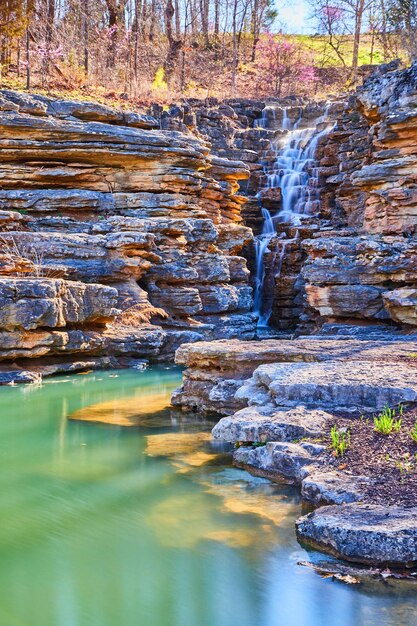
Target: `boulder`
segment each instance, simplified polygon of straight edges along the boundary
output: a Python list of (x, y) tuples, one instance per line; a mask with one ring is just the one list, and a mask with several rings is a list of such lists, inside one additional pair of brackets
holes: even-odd
[(401, 288), (382, 293), (384, 304), (390, 316), (395, 322), (412, 326), (417, 326), (417, 289), (411, 288)]
[(390, 507), (355, 503), (321, 507), (296, 521), (297, 538), (301, 541), (344, 560), (371, 565), (394, 567), (408, 567), (417, 565), (417, 528), (415, 523), (417, 508)]
[(326, 472), (325, 468), (314, 472), (302, 480), (301, 493), (304, 499), (316, 505), (331, 504), (344, 504), (363, 500), (367, 490), (372, 486), (373, 481), (369, 478), (365, 476), (357, 476), (336, 470), (332, 471), (328, 469)]
[(294, 443), (272, 442), (256, 447), (241, 446), (235, 451), (233, 456), (234, 464), (240, 467), (243, 467), (254, 473), (259, 473), (280, 480), (284, 480), (289, 483), (300, 484), (302, 480), (320, 466), (320, 456), (325, 450), (325, 446), (309, 443)]
[(214, 428), (212, 432), (214, 438), (232, 442), (263, 442), (290, 441), (307, 437), (317, 438), (325, 433), (327, 423), (331, 423), (332, 415), (319, 410), (308, 410), (302, 406), (289, 410), (277, 410), (270, 406), (262, 406), (258, 408), (252, 407), (244, 408), (231, 416), (222, 418)]
[(329, 410), (352, 409), (363, 411), (379, 410), (386, 406), (394, 406), (400, 403), (417, 403), (417, 370), (406, 364), (390, 364), (371, 361), (349, 362), (335, 362), (317, 363), (281, 363), (262, 365), (255, 370), (252, 377), (236, 392), (236, 397), (250, 405), (262, 405), (266, 401), (278, 407), (294, 407), (301, 403), (310, 408), (320, 408)]

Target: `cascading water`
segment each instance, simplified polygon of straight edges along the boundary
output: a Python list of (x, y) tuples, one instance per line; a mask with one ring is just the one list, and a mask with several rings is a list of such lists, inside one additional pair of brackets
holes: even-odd
[[(264, 219), (262, 231), (255, 239), (256, 265), (254, 304), (254, 312), (258, 314), (258, 327), (267, 327), (272, 311), (273, 299), (270, 294), (265, 294), (266, 275), (265, 256), (270, 251), (270, 243), (276, 236), (275, 222), (287, 223), (294, 226), (299, 225), (305, 216), (315, 214), (319, 207), (318, 172), (314, 165), (315, 152), (320, 139), (329, 132), (333, 126), (328, 120), (328, 106), (324, 114), (315, 120), (312, 126), (299, 128), (303, 119), (301, 108), (299, 117), (292, 123), (287, 109), (283, 107), (280, 129), (287, 132), (283, 138), (279, 138), (271, 147), (275, 154), (273, 159), (266, 157), (262, 164), (266, 182), (265, 190), (279, 188), (282, 196), (281, 208), (273, 217), (268, 209), (262, 207), (262, 215)], [(271, 265), (275, 279), (280, 273), (286, 248), (294, 239), (279, 239)], [(258, 128), (279, 128), (277, 120), (277, 107), (269, 106), (264, 108), (261, 120), (258, 121)]]

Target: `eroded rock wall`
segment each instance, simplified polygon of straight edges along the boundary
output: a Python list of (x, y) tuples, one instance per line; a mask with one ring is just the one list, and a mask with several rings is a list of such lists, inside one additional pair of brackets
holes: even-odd
[(245, 199), (238, 195), (239, 181), (248, 177), (250, 171), (244, 163), (210, 154), (210, 145), (191, 133), (159, 130), (159, 123), (152, 116), (116, 111), (102, 105), (65, 101), (4, 91), (0, 93), (0, 289), (2, 313), (0, 317), (0, 361), (39, 357), (61, 358), (63, 353), (104, 357), (131, 357), (169, 355), (183, 340), (236, 336), (253, 336), (252, 294), (246, 262), (239, 252), (252, 238), (252, 232), (242, 224), (241, 207)]
[[(348, 321), (356, 323), (380, 322), (401, 324), (405, 327), (417, 326), (417, 258), (416, 254), (417, 198), (416, 192), (417, 172), (417, 64), (406, 70), (398, 69), (398, 65), (390, 64), (375, 71), (349, 100), (334, 130), (321, 150), (321, 176), (327, 191), (328, 202), (322, 205), (322, 218), (331, 218), (332, 224), (305, 242), (303, 246), (308, 256), (302, 272), (305, 283), (306, 319), (313, 319), (316, 323)], [(329, 166), (338, 168), (337, 174), (327, 176)]]
[[(327, 115), (336, 122), (333, 131), (322, 137), (317, 146), (315, 183), (318, 187), (318, 202), (314, 214), (307, 216), (299, 227), (286, 223), (277, 224), (277, 238), (271, 241), (265, 260), (272, 303), (271, 323), (275, 326), (313, 332), (325, 323), (374, 324), (395, 324), (407, 327), (417, 325), (415, 259), (415, 232), (417, 220), (416, 166), (417, 110), (417, 64), (406, 70), (393, 63), (374, 70), (355, 93), (327, 106)], [(241, 211), (246, 224), (258, 235), (262, 225), (261, 204), (275, 214), (281, 207), (280, 189), (264, 190), (263, 165), (276, 158), (276, 146), (286, 134), (280, 124), (284, 109), (289, 121), (303, 120), (302, 124), (311, 125), (323, 112), (325, 105), (287, 99), (269, 106), (256, 101), (196, 102), (162, 113), (162, 123), (168, 128), (193, 128), (210, 141), (217, 155), (244, 161), (250, 171), (249, 178), (241, 183), (241, 192), (248, 198)], [(249, 245), (244, 251), (250, 268), (254, 268), (253, 248)]]

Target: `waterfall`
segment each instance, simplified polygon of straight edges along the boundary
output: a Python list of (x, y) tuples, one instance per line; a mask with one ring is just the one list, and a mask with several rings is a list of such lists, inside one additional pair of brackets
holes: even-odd
[[(273, 216), (267, 208), (262, 207), (263, 227), (261, 233), (255, 238), (256, 268), (254, 302), (254, 312), (258, 314), (258, 328), (267, 326), (272, 312), (273, 298), (265, 294), (266, 278), (265, 255), (271, 251), (269, 245), (276, 236), (275, 222), (283, 222), (295, 226), (300, 225), (303, 217), (319, 212), (318, 168), (314, 168), (314, 159), (318, 143), (334, 126), (328, 122), (328, 106), (324, 114), (315, 120), (312, 126), (300, 128), (302, 120), (302, 109), (298, 118), (292, 124), (287, 108), (282, 108), (280, 127), (284, 134), (271, 147), (275, 154), (275, 159), (265, 158), (262, 163), (266, 182), (264, 190), (280, 188), (282, 200), (280, 211)], [(274, 272), (273, 278), (279, 277), (287, 244), (295, 240), (285, 240), (279, 239), (277, 242), (271, 266)], [(262, 117), (258, 122), (259, 128), (278, 128), (277, 108), (270, 105), (265, 107), (262, 112)], [(261, 194), (257, 194), (261, 202)]]

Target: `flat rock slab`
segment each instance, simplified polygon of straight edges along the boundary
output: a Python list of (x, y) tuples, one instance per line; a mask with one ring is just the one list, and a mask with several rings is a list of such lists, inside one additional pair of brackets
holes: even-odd
[(390, 336), (388, 340), (369, 341), (357, 339), (315, 337), (291, 340), (280, 339), (259, 341), (223, 340), (181, 345), (176, 354), (176, 362), (191, 368), (209, 368), (220, 367), (224, 369), (238, 368), (240, 370), (249, 369), (254, 370), (257, 364), (279, 362), (300, 362), (325, 361), (337, 359), (344, 360), (371, 360), (376, 359), (395, 362), (417, 351), (417, 341), (410, 339), (406, 335), (397, 337), (394, 342)]
[(301, 492), (304, 499), (318, 505), (327, 504), (342, 504), (354, 502), (362, 500), (366, 491), (373, 482), (370, 478), (363, 476), (355, 476), (339, 471), (319, 471), (314, 472), (302, 480)]
[(327, 422), (333, 418), (330, 414), (319, 410), (309, 410), (301, 406), (288, 410), (276, 410), (270, 415), (263, 413), (262, 408), (248, 407), (237, 412), (231, 416), (222, 418), (214, 428), (212, 432), (214, 438), (232, 442), (263, 442), (290, 441), (306, 437), (318, 437), (325, 432)]
[(417, 508), (390, 507), (353, 503), (354, 504), (335, 505), (322, 507), (298, 519), (296, 523), (297, 536), (301, 541), (335, 556), (353, 562), (394, 567), (408, 567), (417, 565)]
[(0, 385), (12, 385), (24, 383), (29, 384), (40, 384), (42, 381), (42, 375), (39, 373), (27, 370), (9, 370), (7, 371), (0, 371)]
[(408, 402), (413, 403), (417, 401), (417, 368), (407, 364), (377, 363), (369, 361), (353, 362), (332, 361), (320, 363), (284, 363), (269, 364), (258, 367), (249, 381), (237, 391), (236, 397), (246, 401), (250, 404), (262, 405), (269, 401), (277, 406), (290, 407), (303, 404), (311, 408), (373, 410)]
[(268, 476), (271, 478), (279, 478), (291, 483), (300, 484), (303, 479), (318, 468), (320, 454), (325, 451), (325, 446), (308, 443), (299, 443), (272, 442), (258, 447), (249, 447), (243, 446), (237, 449), (234, 453), (233, 458), (236, 465), (244, 467), (253, 472)]

